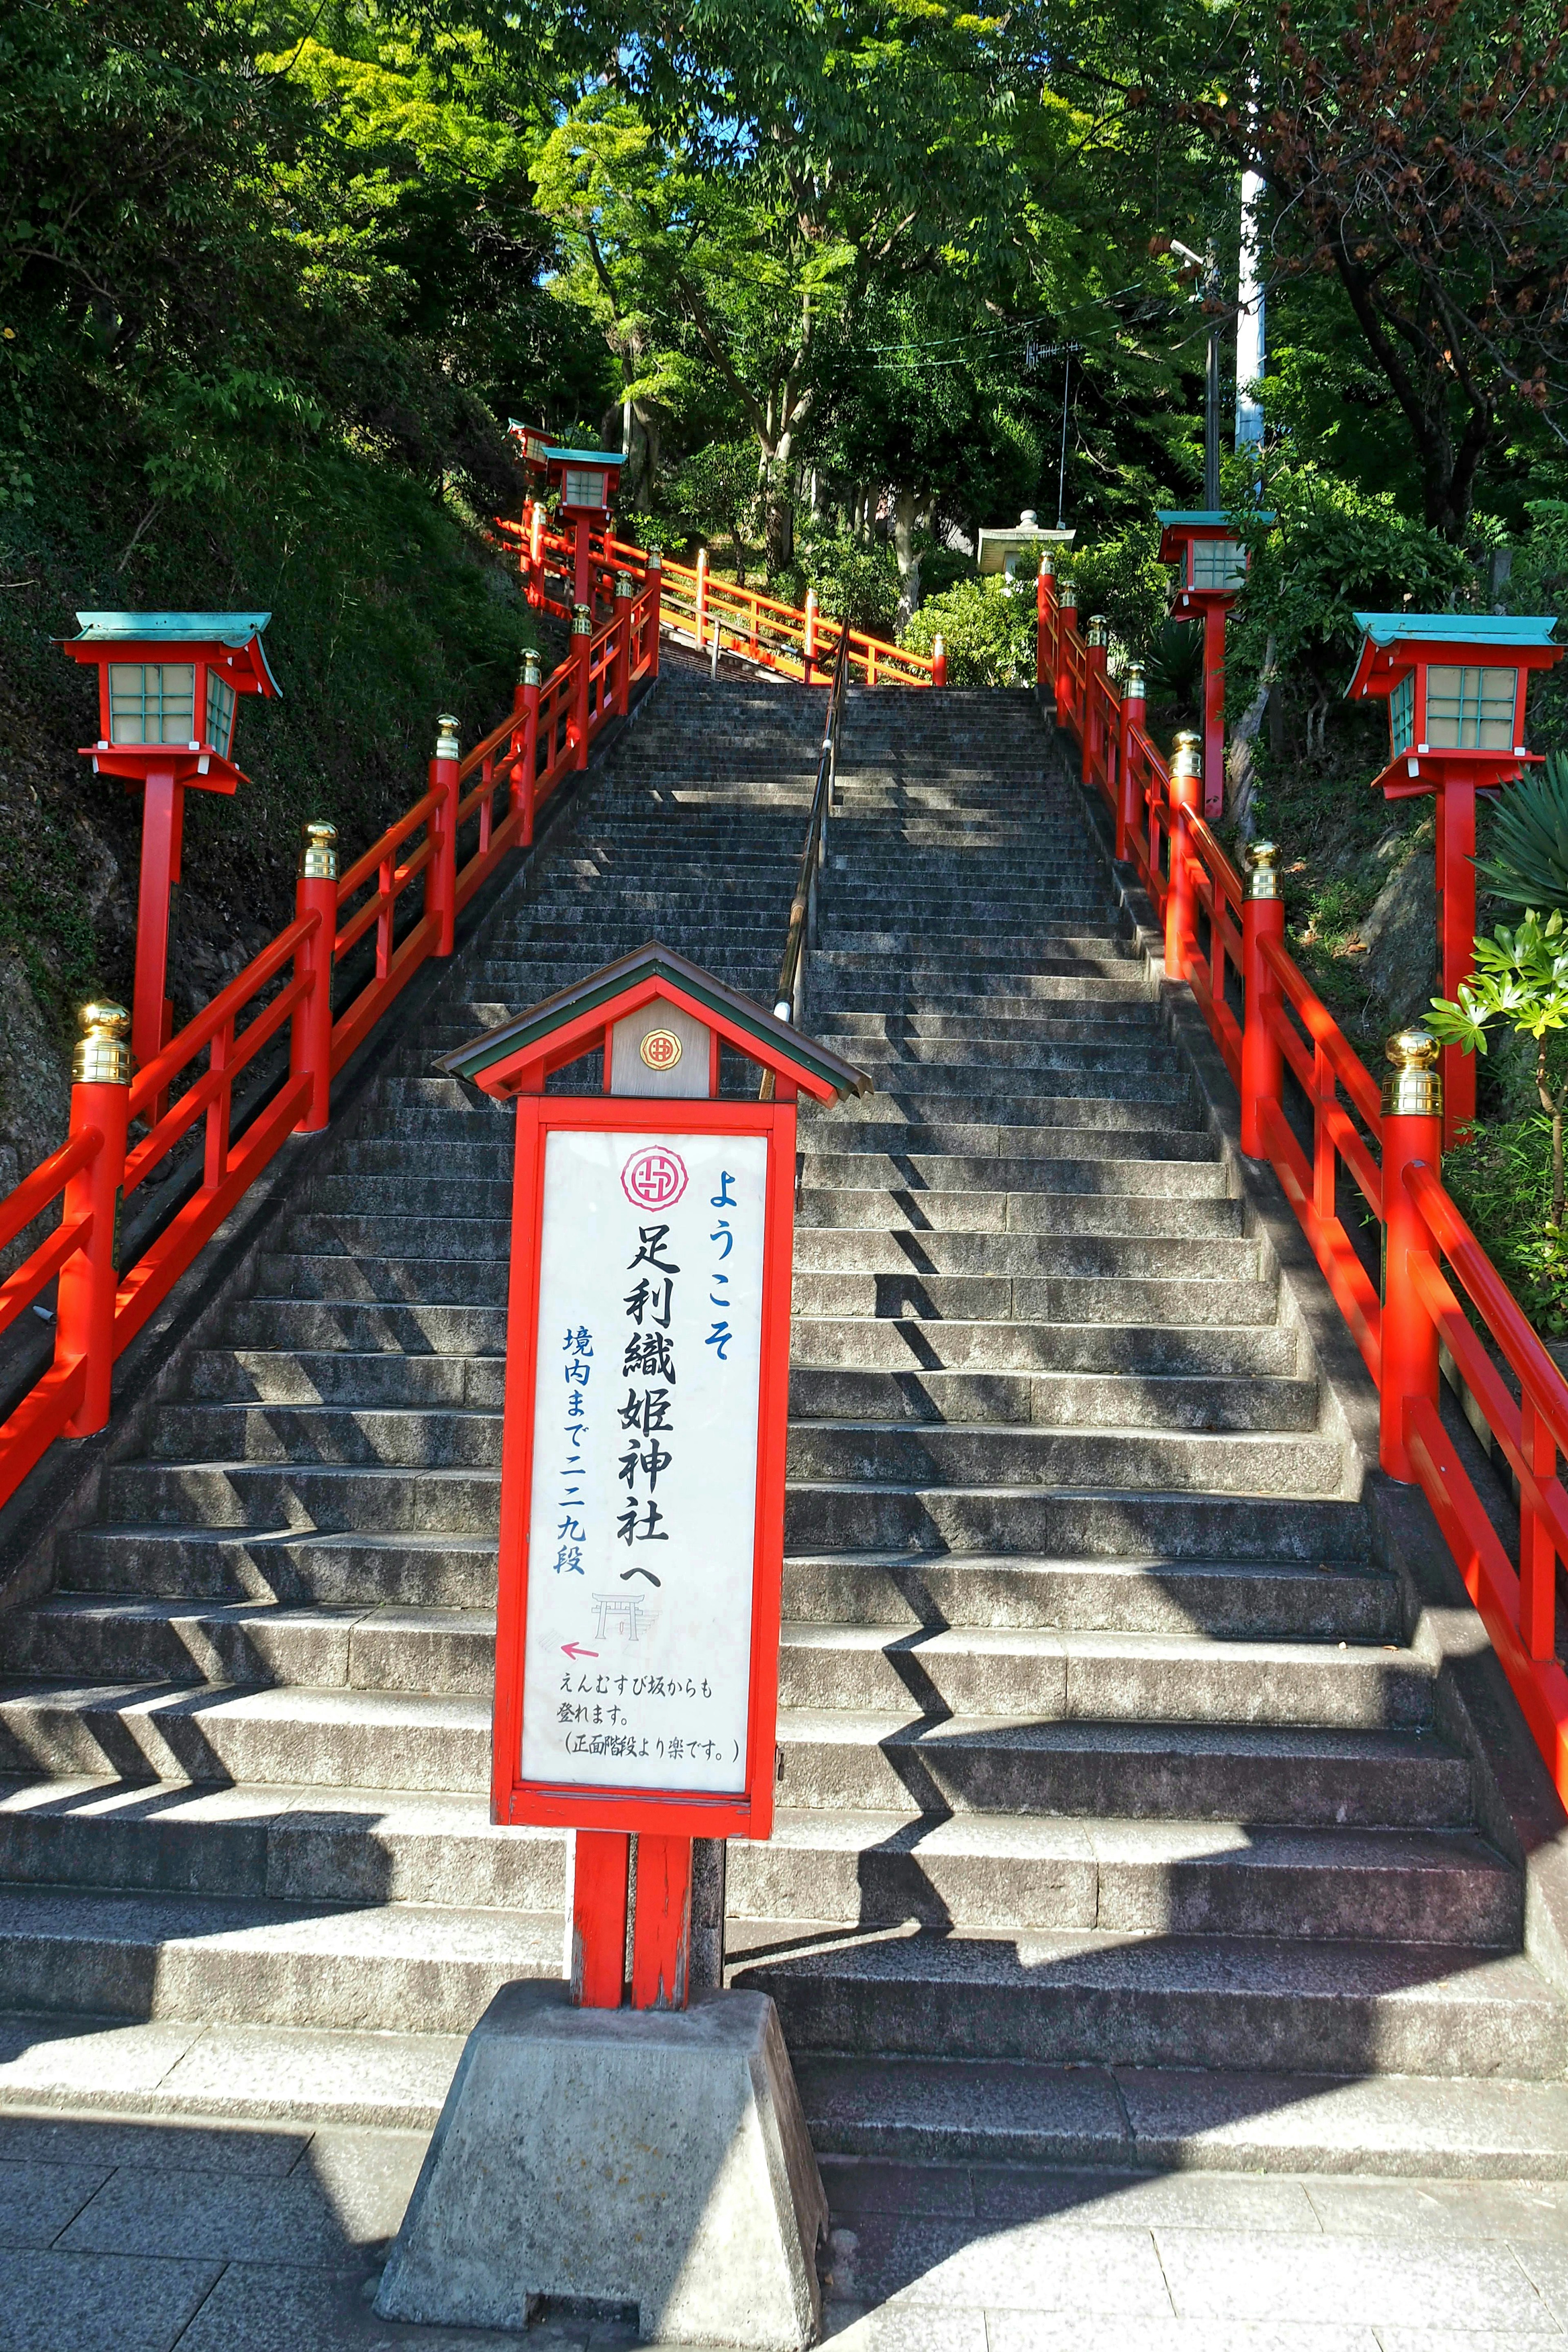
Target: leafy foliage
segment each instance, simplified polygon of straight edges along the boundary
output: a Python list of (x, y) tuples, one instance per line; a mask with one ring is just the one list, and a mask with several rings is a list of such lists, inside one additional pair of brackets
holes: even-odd
[(1493, 897), (1511, 906), (1568, 913), (1568, 755), (1560, 751), (1549, 754), (1543, 766), (1504, 793), (1492, 813), (1488, 839), (1488, 855), (1476, 858), (1477, 870)]
[(930, 654), (935, 635), (942, 635), (946, 651), (948, 680), (952, 686), (1010, 686), (1033, 681), (1035, 659), (1036, 604), (1028, 582), (1020, 589), (1012, 588), (999, 573), (961, 583), (923, 602), (907, 628), (904, 642), (916, 651)]
[(1568, 1076), (1551, 1070), (1550, 1043), (1568, 1030), (1568, 919), (1557, 909), (1543, 921), (1533, 908), (1514, 929), (1500, 924), (1490, 940), (1480, 934), (1474, 940), (1474, 977), (1460, 985), (1457, 1001), (1434, 999), (1427, 1024), (1439, 1040), (1458, 1044), (1465, 1052), (1488, 1052), (1487, 1027), (1497, 1020), (1536, 1047), (1536, 1083), (1541, 1107), (1550, 1121), (1552, 1178), (1548, 1231), (1554, 1235), (1562, 1228), (1564, 1206), (1563, 1116), (1568, 1105)]

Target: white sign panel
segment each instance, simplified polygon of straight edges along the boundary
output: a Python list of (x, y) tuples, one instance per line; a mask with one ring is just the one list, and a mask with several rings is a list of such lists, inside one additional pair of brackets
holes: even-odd
[(746, 1784), (767, 1139), (713, 1135), (656, 1136), (553, 1129), (546, 1139), (521, 1770), (525, 1780), (601, 1787), (739, 1792)]

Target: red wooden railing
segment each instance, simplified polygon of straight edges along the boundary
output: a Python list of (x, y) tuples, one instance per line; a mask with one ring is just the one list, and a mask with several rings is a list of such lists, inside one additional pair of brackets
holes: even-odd
[[(833, 671), (840, 623), (821, 614), (813, 594), (804, 609), (710, 576), (704, 551), (695, 567), (663, 562), (663, 621), (689, 637), (700, 652), (716, 646), (799, 680), (826, 687)], [(573, 616), (575, 541), (551, 527), (543, 506), (530, 504), (521, 523), (497, 517), (496, 529), (518, 550), (521, 572), (531, 604), (566, 620)], [(940, 646), (929, 656), (851, 628), (848, 658), (849, 675), (866, 685), (944, 686), (945, 658)], [(648, 552), (606, 533), (592, 532), (589, 545), (595, 604), (612, 595), (618, 573), (639, 583), (647, 577)]]
[[(1102, 629), (1081, 633), (1071, 598), (1043, 571), (1038, 583), (1037, 682), (1053, 694), (1058, 723), (1079, 742), (1082, 778), (1106, 799), (1117, 856), (1133, 866), (1164, 929), (1166, 976), (1189, 985), (1240, 1093), (1242, 1150), (1272, 1165), (1379, 1391), (1381, 1467), (1425, 1492), (1560, 1793), (1568, 1801), (1568, 1676), (1555, 1656), (1556, 1569), (1568, 1556), (1568, 1502), (1559, 1465), (1568, 1448), (1568, 1385), (1441, 1181), (1441, 1115), (1434, 1041), (1409, 1032), (1382, 1091), (1287, 949), (1271, 845), (1255, 846), (1246, 885), (1203, 815), (1197, 738), (1183, 738), (1168, 765), (1145, 731), (1141, 677), (1134, 669), (1121, 691), (1108, 675)], [(1446, 1346), (1519, 1484), (1517, 1561), (1510, 1555), (1443, 1423), (1438, 1408), (1439, 1342)], [(1340, 1205), (1342, 1170), (1382, 1231), (1382, 1294), (1355, 1246)], [(1286, 1102), (1286, 1070), (1299, 1086), (1304, 1107), (1293, 1121)]]
[[(0, 1202), (0, 1250), (59, 1202), (61, 1221), (0, 1287), (0, 1332), (59, 1280), (53, 1360), (0, 1427), (0, 1505), (8, 1499), (56, 1436), (89, 1434), (107, 1425), (113, 1365), (289, 1134), (328, 1125), (331, 1083), (425, 961), (452, 952), (457, 918), (508, 851), (531, 843), (536, 812), (569, 772), (586, 765), (593, 737), (628, 706), (632, 686), (658, 670), (659, 576), (656, 562), (633, 595), (616, 597), (606, 621), (574, 636), (571, 656), (542, 684), (533, 656), (510, 715), (462, 758), (452, 721), (443, 719), (426, 793), (339, 877), (330, 825), (307, 826), (294, 919), (132, 1079), (121, 1007), (85, 1007), (68, 1141)], [(120, 1264), (121, 1208), (155, 1181), (185, 1172), (187, 1139), (202, 1125), (200, 1181), (128, 1264)], [(290, 1067), (282, 1083), (236, 1123), (236, 1082), (288, 1025)], [(374, 941), (370, 971), (341, 1008), (332, 1003), (332, 978), (364, 940)], [(146, 1130), (127, 1148), (127, 1132), (142, 1121)]]

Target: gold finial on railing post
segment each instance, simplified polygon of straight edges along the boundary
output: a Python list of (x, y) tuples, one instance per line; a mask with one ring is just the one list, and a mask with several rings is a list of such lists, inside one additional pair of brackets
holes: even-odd
[(435, 756), (437, 760), (457, 760), (460, 758), (459, 721), (455, 714), (445, 713), (438, 716), (437, 723), (437, 730)]
[(1180, 730), (1173, 739), (1170, 772), (1173, 781), (1178, 778), (1202, 780), (1203, 774), (1202, 737), (1193, 730)]
[(1134, 659), (1129, 666), (1124, 675), (1121, 692), (1123, 702), (1143, 704), (1146, 699), (1146, 671), (1142, 661)]
[(1411, 1026), (1391, 1035), (1385, 1042), (1385, 1056), (1394, 1068), (1383, 1086), (1383, 1106), (1384, 1116), (1428, 1118), (1441, 1116), (1442, 1083), (1438, 1066), (1441, 1049), (1438, 1041), (1421, 1026)]
[(339, 872), (336, 827), (328, 821), (317, 819), (306, 821), (300, 828), (300, 843), (298, 874), (300, 879), (336, 881)]
[(1078, 591), (1074, 583), (1070, 578), (1061, 583), (1058, 590), (1058, 607), (1063, 612), (1070, 612), (1075, 614), (1075, 626), (1078, 600)]
[(1254, 841), (1242, 850), (1242, 862), (1247, 876), (1247, 898), (1258, 900), (1275, 899), (1279, 897), (1279, 883), (1276, 866), (1278, 849), (1274, 842)]
[(80, 1006), (76, 1018), (80, 1035), (73, 1052), (71, 1084), (111, 1084), (129, 1087), (132, 1076), (132, 1055), (128, 1039), (131, 1016), (126, 1007), (109, 1000), (94, 1000)]

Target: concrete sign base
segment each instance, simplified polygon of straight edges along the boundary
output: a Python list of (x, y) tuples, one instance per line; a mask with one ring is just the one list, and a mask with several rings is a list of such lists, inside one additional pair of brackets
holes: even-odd
[(521, 2330), (541, 2296), (636, 2305), (643, 2338), (739, 2347), (739, 2352), (801, 2352), (820, 2331), (817, 2240), (827, 2225), (826, 2200), (773, 2001), (739, 1990), (697, 1994), (685, 2012), (572, 2008), (561, 1982), (519, 1982), (502, 1988), (469, 2037), (374, 2304), (383, 2319)]

